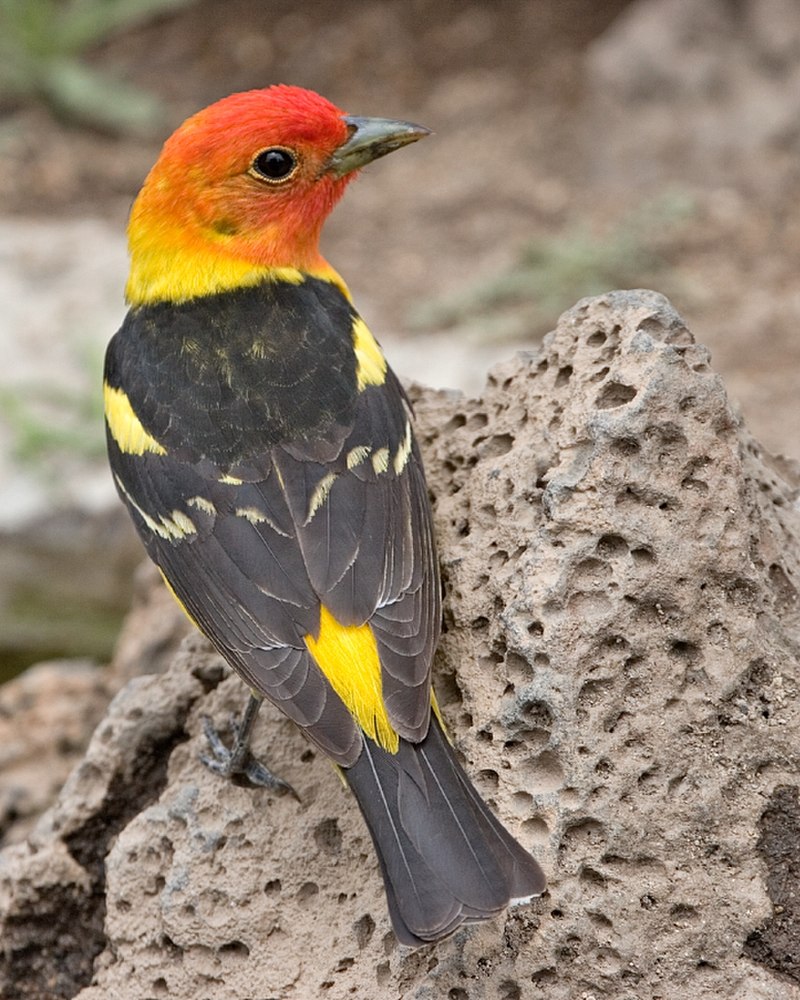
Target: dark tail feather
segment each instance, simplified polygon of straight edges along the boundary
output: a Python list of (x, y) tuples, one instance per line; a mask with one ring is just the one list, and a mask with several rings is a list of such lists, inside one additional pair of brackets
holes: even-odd
[(518, 844), (490, 812), (461, 767), (436, 718), (432, 717), (427, 736), (417, 745), (401, 739), (397, 754), (390, 754), (365, 737), (364, 748), (356, 763), (344, 772), (357, 799), (372, 836), (384, 878), (389, 911), (398, 941), (414, 946), (442, 939), (464, 922), (485, 919), (498, 913), (512, 900), (540, 894), (546, 885), (543, 873), (536, 861)]

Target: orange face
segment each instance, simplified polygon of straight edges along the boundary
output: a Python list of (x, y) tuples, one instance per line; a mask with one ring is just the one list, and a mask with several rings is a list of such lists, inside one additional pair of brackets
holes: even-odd
[(297, 87), (279, 86), (229, 96), (188, 119), (167, 141), (132, 208), (128, 231), (132, 265), (126, 294), (133, 305), (157, 301), (177, 301), (256, 283), (274, 269), (292, 269), (341, 281), (321, 257), (318, 246), (322, 224), (360, 166), (427, 134), (429, 130), (406, 122), (349, 116), (318, 94)]
[(315, 259), (320, 228), (352, 175), (337, 177), (325, 170), (335, 152), (351, 135), (342, 111), (318, 95), (295, 87), (276, 87), (261, 91), (253, 91), (228, 97), (188, 119), (166, 142), (159, 159), (147, 179), (131, 216), (131, 244), (149, 229), (165, 238), (165, 249), (177, 239), (189, 249), (203, 245), (264, 266), (300, 266)]

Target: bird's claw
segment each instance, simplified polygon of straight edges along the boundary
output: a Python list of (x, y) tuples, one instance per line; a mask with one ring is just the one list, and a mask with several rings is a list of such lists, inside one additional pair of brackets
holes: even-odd
[(234, 738), (233, 748), (229, 749), (220, 736), (210, 717), (204, 715), (202, 719), (204, 733), (210, 749), (210, 754), (200, 753), (200, 759), (203, 764), (216, 773), (231, 780), (243, 779), (252, 786), (268, 788), (277, 792), (291, 794), (296, 800), (300, 801), (298, 794), (290, 784), (272, 772), (252, 755), (247, 744), (240, 739), (240, 723), (235, 715), (230, 722)]

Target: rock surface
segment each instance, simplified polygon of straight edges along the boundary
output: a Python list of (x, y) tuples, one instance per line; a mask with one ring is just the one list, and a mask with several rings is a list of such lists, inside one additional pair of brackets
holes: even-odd
[[(158, 998), (332, 998), (485, 1000), (740, 997), (785, 1000), (800, 997), (791, 944), (796, 941), (797, 819), (800, 526), (798, 470), (765, 454), (740, 424), (708, 359), (663, 296), (627, 291), (583, 301), (564, 315), (538, 355), (523, 355), (491, 372), (482, 399), (412, 389), (435, 509), (447, 599), (435, 680), (444, 714), (479, 788), (515, 834), (538, 854), (551, 880), (545, 897), (414, 953), (398, 948), (391, 933), (375, 859), (356, 806), (329, 766), (275, 710), (264, 710), (255, 749), (298, 790), (302, 801), (224, 784), (199, 763), (203, 713), (221, 721), (242, 703), (242, 686), (194, 633), (161, 676), (136, 676), (118, 694), (60, 795), (27, 838), (0, 853), (0, 913), (4, 951), (0, 972), (0, 997)], [(128, 632), (136, 652), (118, 654), (128, 676), (175, 641), (170, 614), (155, 595)]]
[(0, 686), (0, 843), (3, 846), (24, 840), (41, 813), (51, 805), (71, 771), (83, 757), (90, 734), (103, 717), (113, 688), (113, 680), (107, 671), (88, 661), (43, 662), (29, 669), (13, 683)]

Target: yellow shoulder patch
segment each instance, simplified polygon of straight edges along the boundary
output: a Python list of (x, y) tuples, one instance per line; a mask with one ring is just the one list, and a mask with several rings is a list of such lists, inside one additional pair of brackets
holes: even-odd
[(315, 661), (364, 732), (368, 736), (389, 752), (396, 753), (399, 746), (399, 736), (390, 723), (382, 697), (381, 670), (376, 641), (369, 625), (345, 626), (339, 623), (323, 604), (320, 614), (320, 628), (317, 640), (311, 634), (305, 635), (305, 643)]
[(163, 456), (167, 451), (146, 431), (135, 413), (128, 397), (123, 390), (111, 387), (104, 382), (104, 405), (106, 421), (111, 434), (123, 454), (143, 455), (146, 451)]
[(353, 343), (357, 362), (356, 375), (359, 392), (369, 385), (380, 385), (384, 383), (386, 375), (387, 365), (381, 350), (368, 327), (360, 317), (356, 317), (353, 321), (352, 332)]

